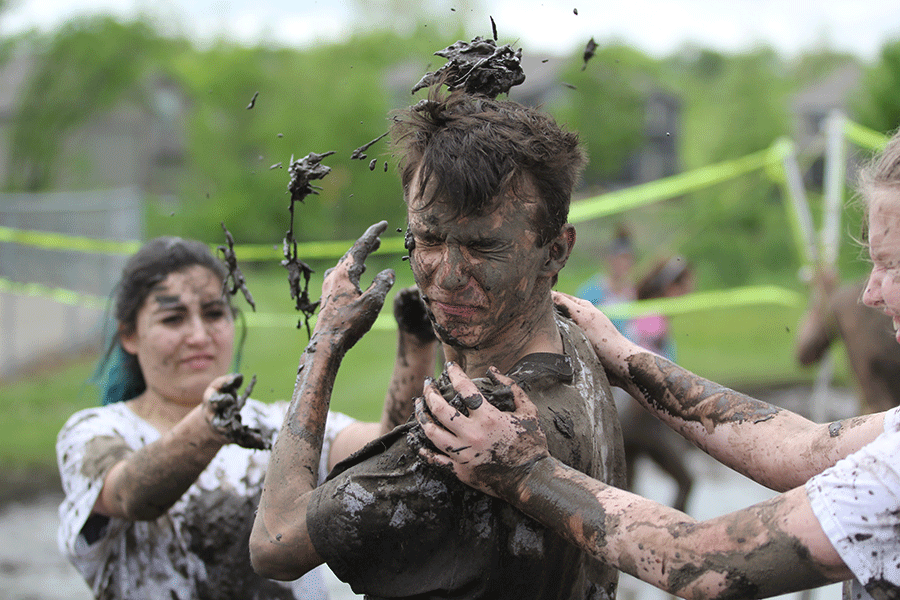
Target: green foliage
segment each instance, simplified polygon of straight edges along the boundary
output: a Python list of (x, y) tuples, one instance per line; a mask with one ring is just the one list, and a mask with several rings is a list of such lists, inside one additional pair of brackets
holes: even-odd
[(893, 132), (900, 124), (900, 66), (900, 40), (884, 44), (882, 48), (879, 60), (866, 71), (859, 94), (854, 98), (853, 105), (854, 116), (861, 124), (881, 132)]
[(609, 180), (620, 173), (627, 158), (640, 146), (643, 139), (644, 105), (647, 93), (656, 79), (652, 61), (634, 49), (619, 45), (610, 45), (598, 49), (586, 65), (581, 54), (569, 58), (560, 76), (562, 81), (574, 87), (568, 89), (548, 107), (559, 120), (578, 132), (588, 151), (589, 162), (583, 177), (588, 185), (596, 185)]
[[(321, 188), (318, 195), (308, 197), (297, 213), (294, 233), (299, 240), (342, 239), (376, 221), (386, 218), (392, 226), (402, 226), (406, 216), (396, 172), (396, 162), (390, 154), (387, 137), (370, 147), (364, 160), (349, 160), (353, 150), (388, 131), (389, 101), (398, 91), (387, 88), (386, 70), (407, 58), (428, 56), (423, 39), (403, 38), (391, 33), (376, 32), (352, 37), (348, 42), (300, 51), (259, 47), (248, 48), (222, 43), (210, 49), (181, 56), (174, 71), (192, 98), (190, 122), (190, 159), (181, 194), (183, 202), (176, 219), (167, 219), (168, 207), (160, 207), (150, 223), (152, 230), (203, 236), (207, 240), (222, 220), (241, 242), (279, 242), (288, 225), (288, 168), (292, 155), (296, 160), (310, 153), (337, 152), (323, 161), (333, 171), (323, 180), (316, 182)], [(252, 109), (246, 109), (255, 92), (260, 92)], [(376, 169), (370, 170), (369, 161), (377, 159)]]
[(34, 49), (40, 58), (37, 68), (25, 92), (12, 134), (10, 160), (11, 188), (34, 191), (46, 189), (51, 183), (58, 153), (67, 135), (94, 115), (109, 108), (126, 94), (131, 94), (138, 103), (144, 101), (141, 88), (136, 84), (166, 47), (149, 24), (139, 20), (123, 24), (110, 17), (94, 17), (70, 21), (49, 39), (36, 39)]
[[(725, 55), (713, 51), (688, 48), (669, 60), (673, 84), (681, 91), (683, 113), (681, 127), (682, 159), (685, 171), (740, 157), (768, 148), (780, 137), (790, 134), (789, 95), (794, 88), (786, 66), (772, 50), (764, 48), (740, 55)], [(673, 216), (681, 230), (679, 250), (697, 265), (701, 286), (724, 287), (754, 283), (764, 280), (795, 280), (799, 261), (794, 248), (780, 188), (763, 174), (754, 173), (690, 194), (680, 201), (679, 210)]]

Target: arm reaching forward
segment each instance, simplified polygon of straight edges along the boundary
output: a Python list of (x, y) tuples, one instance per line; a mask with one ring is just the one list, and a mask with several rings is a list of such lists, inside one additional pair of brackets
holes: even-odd
[(385, 400), (381, 423), (381, 434), (386, 433), (409, 419), (413, 412), (413, 400), (420, 393), (424, 379), (434, 374), (438, 342), (418, 289), (414, 286), (400, 290), (396, 295), (393, 308), (398, 331), (397, 350), (394, 367)]
[(468, 418), (446, 402), (432, 383), (426, 386), (424, 399), (417, 400), (416, 414), (427, 435), (442, 453), (424, 449), (420, 452), (431, 462), (450, 468), (462, 481), (487, 493), (500, 497), (599, 559), (662, 589), (686, 598), (764, 597), (814, 587), (852, 576), (831, 545), (813, 513), (803, 486), (763, 503), (701, 523), (679, 511), (603, 483), (570, 468), (549, 455), (534, 406), (519, 386), (492, 368), (489, 376), (512, 389), (516, 411), (503, 413), (482, 399), (476, 387), (455, 364), (448, 368), (451, 381), (470, 409)]
[(774, 490), (784, 491), (798, 486), (844, 457), (868, 444), (884, 431), (884, 413), (867, 415), (829, 424), (816, 424), (795, 413), (750, 397), (700, 377), (660, 356), (649, 352), (625, 338), (602, 312), (589, 303), (558, 292), (553, 292), (554, 301), (583, 329), (609, 376), (611, 383), (626, 390), (651, 412), (687, 439), (719, 461), (740, 473)]
[(380, 246), (379, 236), (388, 225), (383, 221), (370, 227), (333, 269), (328, 269), (323, 285), (322, 304), (313, 335), (300, 360), (294, 392), (284, 423), (272, 451), (259, 508), (251, 535), (250, 552), (254, 568), (261, 576), (286, 580), (295, 579), (322, 562), (310, 540), (306, 525), (306, 509), (311, 491), (315, 488), (326, 419), (337, 370), (344, 355), (372, 326), (394, 281), (394, 273), (390, 269), (380, 272), (365, 292), (360, 291), (359, 280), (365, 269), (365, 259)]

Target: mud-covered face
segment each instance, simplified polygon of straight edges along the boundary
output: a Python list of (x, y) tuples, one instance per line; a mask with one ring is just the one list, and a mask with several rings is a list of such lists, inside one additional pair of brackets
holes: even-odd
[(169, 274), (165, 280), (152, 289), (138, 312), (135, 333), (121, 338), (123, 348), (128, 352), (136, 355), (147, 385), (147, 392), (159, 398), (185, 405), (200, 404), (205, 389), (213, 379), (228, 372), (232, 361), (234, 330), (234, 323), (231, 310), (222, 295), (222, 281), (210, 270), (201, 266), (193, 266), (182, 271)]
[(430, 311), (437, 333), (445, 343), (461, 348), (482, 349), (499, 345), (521, 336), (549, 291), (549, 285), (537, 285), (541, 278), (547, 278), (546, 267), (549, 245), (539, 248), (532, 224), (533, 206), (506, 199), (489, 215), (457, 218), (447, 201), (436, 201), (424, 209), (425, 201), (417, 198), (417, 181), (413, 180), (408, 198), (409, 235), (411, 239), (410, 262), (416, 282)]
[(872, 268), (863, 297), (864, 304), (880, 310), (892, 318), (895, 334), (900, 343), (900, 265), (900, 201), (897, 190), (886, 188), (876, 190), (869, 212), (869, 250), (872, 263)]

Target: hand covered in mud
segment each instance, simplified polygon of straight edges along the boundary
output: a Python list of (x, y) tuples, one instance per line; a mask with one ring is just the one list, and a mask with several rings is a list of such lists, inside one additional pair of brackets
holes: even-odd
[(380, 246), (380, 235), (387, 229), (387, 221), (382, 221), (369, 227), (353, 246), (339, 261), (336, 266), (326, 272), (323, 284), (321, 306), (315, 329), (315, 333), (333, 336), (342, 350), (348, 350), (369, 330), (376, 319), (384, 303), (387, 293), (393, 285), (395, 278), (394, 272), (391, 268), (380, 272), (366, 291), (362, 292), (360, 288), (360, 278), (365, 269), (365, 259)]
[(502, 375), (492, 366), (488, 373), (488, 377), (512, 390), (515, 406), (514, 412), (504, 412), (485, 401), (475, 385), (456, 364), (450, 364), (447, 369), (451, 382), (468, 410), (468, 417), (449, 404), (442, 396), (432, 381), (426, 381), (423, 397), (416, 400), (416, 417), (427, 436), (441, 453), (425, 447), (419, 451), (429, 462), (451, 468), (461, 481), (486, 493), (511, 501), (517, 496), (519, 486), (537, 461), (549, 456), (546, 439), (540, 427), (536, 406), (530, 401), (524, 391), (511, 379)]
[(243, 426), (240, 412), (253, 389), (256, 379), (254, 375), (243, 394), (238, 395), (238, 391), (243, 382), (243, 374), (231, 374), (220, 377), (213, 381), (204, 393), (204, 406), (209, 425), (218, 433), (225, 437), (229, 443), (235, 443), (245, 448), (256, 449), (271, 449), (271, 431), (267, 436), (262, 430)]
[(409, 334), (415, 337), (420, 344), (424, 344), (437, 341), (432, 324), (428, 316), (427, 310), (417, 287), (413, 286), (401, 290), (396, 294), (393, 305), (394, 316), (400, 332)]

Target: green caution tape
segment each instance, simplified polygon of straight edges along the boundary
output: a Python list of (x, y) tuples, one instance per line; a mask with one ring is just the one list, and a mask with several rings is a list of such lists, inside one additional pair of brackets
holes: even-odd
[(723, 290), (698, 292), (673, 298), (664, 298), (613, 304), (600, 308), (609, 317), (615, 319), (632, 318), (643, 315), (654, 313), (673, 315), (716, 309), (750, 305), (778, 305), (790, 307), (802, 306), (805, 299), (802, 295), (792, 290), (775, 286), (749, 286)]
[[(304, 260), (323, 259), (335, 259), (344, 255), (354, 244), (355, 240), (345, 241), (325, 241), (297, 243), (297, 255)], [(275, 246), (271, 244), (236, 244), (233, 249), (238, 260), (249, 261), (280, 260), (284, 258), (281, 244)], [(382, 238), (380, 247), (374, 254), (393, 254), (405, 252), (404, 240), (401, 236), (391, 238)]]
[(644, 205), (679, 196), (688, 192), (695, 191), (761, 169), (771, 163), (779, 164), (789, 149), (783, 144), (776, 144), (769, 148), (738, 159), (726, 161), (691, 171), (590, 198), (573, 203), (570, 209), (569, 219), (572, 224), (618, 213)]
[(887, 143), (888, 137), (883, 134), (869, 128), (845, 119), (843, 125), (843, 131), (846, 138), (855, 144), (864, 148), (877, 151), (883, 149)]
[(129, 255), (135, 253), (141, 246), (141, 242), (135, 241), (119, 241), (96, 239), (51, 232), (14, 229), (0, 225), (0, 242), (7, 242), (30, 246), (48, 250), (74, 251), (79, 252)]
[(0, 292), (8, 293), (30, 297), (40, 297), (52, 300), (62, 304), (100, 309), (104, 309), (106, 305), (106, 299), (88, 294), (84, 294), (67, 289), (55, 288), (31, 282), (27, 283), (16, 282), (0, 277)]
[[(119, 241), (96, 239), (52, 232), (16, 229), (0, 225), (0, 242), (15, 243), (47, 250), (124, 255), (134, 254), (143, 244), (138, 241)], [(334, 259), (340, 257), (355, 244), (355, 239), (346, 241), (320, 241), (297, 243), (298, 255), (306, 259)], [(235, 253), (239, 260), (248, 261), (279, 260), (283, 258), (282, 245), (262, 244), (239, 244), (234, 247)], [(381, 245), (375, 254), (383, 254), (405, 252), (403, 237), (381, 239)], [(219, 244), (209, 244), (210, 248), (215, 251)]]

